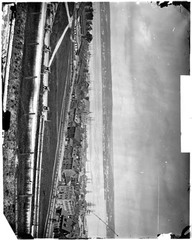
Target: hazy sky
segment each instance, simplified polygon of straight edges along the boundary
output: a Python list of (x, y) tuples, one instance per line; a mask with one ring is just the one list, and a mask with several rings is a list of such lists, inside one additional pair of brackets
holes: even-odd
[(180, 12), (180, 8), (170, 7), (162, 9), (150, 4), (120, 3), (111, 3), (111, 32), (113, 95), (113, 117), (115, 192), (115, 217), (116, 232), (122, 237), (155, 237), (157, 233), (168, 232), (180, 233), (183, 227), (187, 225), (188, 217), (188, 168), (189, 168), (187, 155), (180, 154), (180, 74), (187, 74), (189, 67), (189, 52), (186, 34), (188, 27), (188, 15)]
[[(189, 73), (189, 52), (186, 34), (189, 19), (187, 13), (179, 8), (171, 7), (160, 9), (154, 4), (145, 3), (137, 5), (136, 3), (110, 3), (111, 15), (111, 42), (112, 64), (113, 98), (113, 135), (115, 191), (115, 230), (120, 238), (147, 237), (154, 237), (159, 233), (168, 232), (179, 233), (188, 224), (188, 201), (189, 195), (187, 191), (189, 178), (189, 163), (188, 155), (180, 153), (180, 75)], [(98, 3), (97, 4), (94, 21), (93, 36), (93, 51), (91, 63), (92, 84), (91, 107), (94, 119), (91, 126), (90, 137), (91, 145), (89, 151), (91, 162), (90, 168), (93, 174), (93, 183), (89, 186), (94, 192), (87, 197), (96, 203), (95, 212), (105, 220), (105, 203), (103, 199), (102, 158), (102, 134), (101, 97), (100, 46), (100, 37)], [(88, 223), (90, 236), (96, 235), (105, 236), (105, 225), (98, 221), (95, 216), (89, 216)]]

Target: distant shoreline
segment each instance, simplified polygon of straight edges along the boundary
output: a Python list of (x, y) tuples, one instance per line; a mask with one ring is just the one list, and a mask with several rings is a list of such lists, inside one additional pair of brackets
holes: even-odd
[(101, 73), (102, 77), (102, 99), (103, 121), (103, 164), (104, 184), (106, 204), (107, 217), (109, 226), (106, 230), (108, 238), (113, 238), (115, 237), (114, 233), (111, 229), (115, 230), (114, 211), (114, 185), (113, 162), (113, 144), (112, 123), (112, 119), (113, 115), (112, 112), (113, 108), (112, 87), (112, 82), (111, 59), (111, 50), (110, 27), (110, 7), (109, 3), (100, 3), (100, 12), (101, 44), (101, 63), (102, 69)]

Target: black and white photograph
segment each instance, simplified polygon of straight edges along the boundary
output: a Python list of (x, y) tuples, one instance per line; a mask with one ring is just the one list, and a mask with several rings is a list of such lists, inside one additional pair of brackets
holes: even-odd
[[(1, 130), (1, 195), (2, 203), (0, 228), (2, 239), (109, 239), (117, 238), (122, 239), (190, 239), (191, 233), (190, 208), (190, 153), (192, 137), (192, 97), (189, 101), (192, 90), (192, 80), (190, 76), (190, 1), (155, 1), (65, 2), (23, 2), (1, 2), (1, 105), (2, 109)], [(186, 136), (190, 136), (187, 147), (183, 147)]]

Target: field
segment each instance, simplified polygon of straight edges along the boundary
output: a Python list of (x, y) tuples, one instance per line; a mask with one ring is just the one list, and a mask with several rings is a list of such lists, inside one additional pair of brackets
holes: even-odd
[[(69, 29), (52, 64), (51, 68), (51, 72), (49, 80), (49, 84), (50, 90), (48, 98), (48, 104), (50, 111), (48, 114), (48, 120), (45, 124), (45, 129), (43, 150), (42, 171), (41, 189), (40, 196), (41, 201), (40, 202), (39, 237), (43, 237), (44, 227), (46, 217), (48, 208), (50, 194), (54, 162), (57, 143), (58, 132), (59, 122), (63, 97), (65, 87), (67, 88), (70, 86), (66, 86), (67, 79), (66, 78), (67, 74), (68, 62), (71, 46), (70, 35), (70, 31)], [(54, 50), (56, 44), (62, 34), (63, 31), (68, 23), (65, 7), (64, 3), (60, 3), (58, 7), (57, 12), (55, 19), (51, 36), (51, 49)], [(72, 2), (69, 6), (71, 13), (73, 9)]]

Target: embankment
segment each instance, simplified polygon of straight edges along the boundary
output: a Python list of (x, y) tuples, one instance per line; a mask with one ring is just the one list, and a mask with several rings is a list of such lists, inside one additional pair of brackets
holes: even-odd
[(16, 15), (14, 34), (12, 52), (10, 67), (9, 79), (8, 86), (8, 91), (6, 108), (11, 114), (10, 124), (10, 128), (4, 135), (3, 161), (3, 174), (4, 196), (4, 213), (13, 230), (16, 231), (16, 225), (15, 204), (16, 184), (15, 180), (16, 174), (16, 167), (17, 163), (16, 159), (16, 155), (18, 148), (18, 124), (17, 126), (18, 118), (18, 113), (20, 94), (21, 79), (22, 71), (22, 67), (24, 43), (25, 28), (27, 13), (27, 5), (24, 3), (18, 3), (17, 6), (17, 17)]

